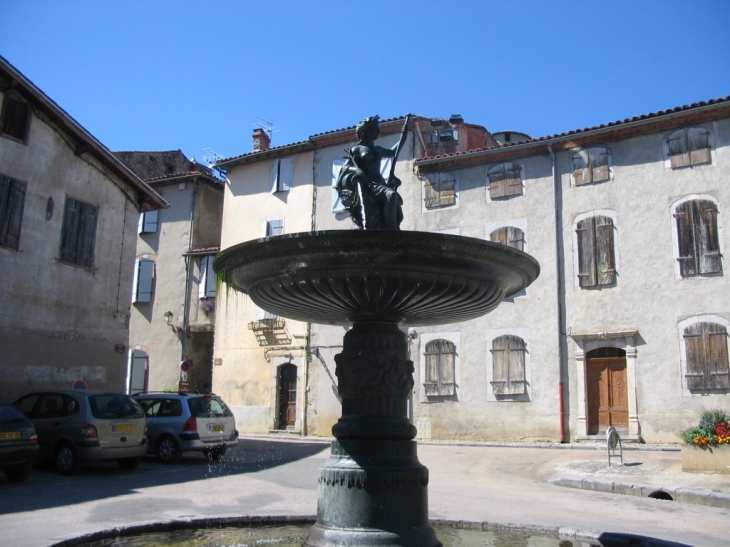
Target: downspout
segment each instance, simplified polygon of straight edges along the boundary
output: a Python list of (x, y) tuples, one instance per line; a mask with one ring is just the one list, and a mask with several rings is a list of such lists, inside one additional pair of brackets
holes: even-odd
[[(306, 323), (306, 332), (304, 358), (304, 381), (303, 398), (302, 421), (302, 426), (301, 431), (303, 436), (308, 436), (308, 423), (307, 419), (308, 413), (308, 397), (310, 376), (311, 352), (311, 323)], [(312, 155), (312, 192), (311, 231), (314, 232), (316, 228), (316, 201), (317, 197), (316, 174), (316, 157), (317, 151), (315, 150)]]
[[(181, 345), (181, 362), (187, 358), (186, 352), (187, 338), (187, 330), (189, 323), (190, 300), (191, 256), (186, 254), (185, 257), (185, 265), (186, 275), (184, 299), (183, 319)], [(192, 250), (193, 235), (195, 216), (195, 205), (197, 194), (198, 181), (196, 176), (192, 181), (193, 187), (191, 197), (191, 204), (188, 247), (187, 251)]]
[(566, 422), (566, 400), (564, 383), (568, 378), (567, 364), (566, 329), (565, 293), (563, 235), (562, 218), (562, 190), (560, 177), (557, 171), (556, 155), (550, 143), (547, 148), (551, 158), (551, 167), (554, 189), (554, 216), (556, 235), (557, 292), (558, 324), (558, 345), (559, 367), (558, 397), (559, 399), (560, 443), (567, 443)]

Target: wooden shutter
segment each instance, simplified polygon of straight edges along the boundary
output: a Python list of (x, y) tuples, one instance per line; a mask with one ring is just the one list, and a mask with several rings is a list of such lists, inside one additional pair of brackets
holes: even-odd
[(153, 260), (145, 258), (139, 258), (136, 260), (133, 285), (134, 288), (133, 302), (150, 302), (152, 297), (154, 270), (155, 264)]
[(488, 176), (490, 181), (489, 190), (491, 199), (494, 199), (507, 196), (507, 185), (505, 169), (505, 165), (501, 165), (489, 171)]
[(443, 175), (446, 177), (445, 180), (441, 180), (439, 191), (439, 202), (441, 206), (451, 205), (455, 204), (455, 180), (452, 175)]
[(426, 396), (451, 396), (455, 395), (455, 357), (456, 353), (454, 344), (447, 340), (439, 339), (428, 342), (425, 349), (425, 357), (426, 371), (424, 385)]
[(505, 335), (494, 339), (492, 343), (493, 374), (492, 379), (492, 387), (494, 395), (515, 395), (524, 394), (526, 386), (525, 377), (525, 362), (526, 344), (521, 338), (511, 335)]
[(138, 226), (138, 234), (153, 233), (157, 232), (158, 226), (158, 211), (156, 210), (141, 213)]
[(573, 174), (576, 187), (577, 186), (591, 182), (590, 177), (591, 173), (587, 169), (589, 162), (589, 157), (588, 152), (584, 150), (577, 153), (572, 156), (573, 168)]
[(674, 215), (677, 226), (678, 250), (679, 255), (677, 259), (680, 265), (680, 273), (682, 277), (698, 275), (694, 223), (694, 218), (691, 200), (680, 204), (676, 207)]
[(577, 234), (578, 258), (578, 275), (581, 288), (596, 286), (597, 282), (595, 266), (595, 226), (593, 217), (589, 217), (578, 222), (576, 230)]
[(494, 231), (490, 235), (490, 241), (497, 242), (520, 250), (524, 250), (524, 232), (518, 228), (509, 226), (501, 227)]
[(696, 210), (694, 215), (695, 223), (694, 221), (695, 237), (697, 244), (698, 270), (700, 274), (717, 274), (722, 272), (722, 263), (719, 244), (719, 239), (717, 218), (718, 212), (716, 204), (708, 200), (699, 200), (695, 202)]
[(200, 266), (199, 293), (199, 298), (216, 297), (216, 277), (213, 268), (214, 257), (210, 255), (201, 257)]
[(669, 137), (667, 141), (669, 152), (670, 166), (673, 168), (680, 168), (690, 165), (687, 142), (687, 136), (685, 130), (683, 129), (674, 132)]
[(614, 284), (616, 279), (615, 260), (614, 233), (614, 226), (611, 218), (604, 216), (598, 216), (593, 219), (595, 226), (596, 283), (601, 286)]
[(19, 242), (24, 206), (24, 202), (27, 186), (25, 182), (16, 180), (4, 175), (0, 175), (0, 245), (10, 247), (17, 250), (19, 247)]
[(522, 186), (521, 169), (519, 165), (520, 164), (512, 163), (505, 164), (506, 190), (508, 196), (515, 195), (522, 195)]
[(707, 382), (710, 389), (726, 389), (730, 388), (730, 378), (728, 364), (727, 332), (725, 326), (715, 323), (705, 323), (704, 328), (706, 335)]
[(65, 204), (60, 257), (61, 262), (76, 263), (77, 251), (77, 245), (79, 237), (79, 220), (81, 212), (81, 203), (71, 198), (67, 198)]
[(90, 268), (94, 266), (94, 253), (96, 224), (98, 211), (98, 207), (82, 202), (80, 216), (80, 231), (77, 254), (77, 264)]
[(687, 131), (687, 137), (689, 156), (689, 163), (692, 165), (699, 165), (709, 163), (711, 162), (711, 155), (709, 141), (709, 132), (702, 128), (689, 128)]
[(94, 254), (96, 223), (98, 212), (98, 207), (67, 197), (65, 207), (61, 246), (60, 260), (90, 268), (94, 266)]
[(431, 176), (433, 177), (424, 181), (424, 188), (425, 198), (424, 196), (425, 206), (428, 208), (438, 205), (439, 199), (438, 187), (438, 183), (435, 179), (435, 176)]
[(609, 180), (610, 176), (608, 161), (608, 151), (604, 148), (595, 148), (591, 150), (591, 170), (592, 182), (600, 182)]

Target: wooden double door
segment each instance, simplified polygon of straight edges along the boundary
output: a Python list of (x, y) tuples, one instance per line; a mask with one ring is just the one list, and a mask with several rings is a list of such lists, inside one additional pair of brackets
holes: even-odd
[(278, 367), (278, 429), (285, 430), (294, 430), (296, 419), (297, 370), (297, 366), (292, 363), (287, 363)]
[(587, 412), (588, 434), (594, 435), (604, 433), (609, 426), (613, 426), (619, 433), (628, 433), (628, 390), (625, 351), (615, 348), (601, 348), (588, 353), (586, 362)]

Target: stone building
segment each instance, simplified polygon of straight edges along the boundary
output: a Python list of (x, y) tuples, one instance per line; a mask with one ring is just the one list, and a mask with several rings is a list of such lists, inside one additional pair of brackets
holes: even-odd
[[(730, 197), (722, 182), (729, 176), (730, 97), (538, 139), (510, 130), (493, 135), (454, 116), (449, 119), (415, 117), (397, 167), (405, 217), (401, 229), (450, 233), (500, 242), (527, 251), (542, 264), (538, 281), (483, 318), (464, 323), (407, 329), (416, 376), (410, 412), (420, 438), (516, 441), (571, 441), (602, 438), (611, 424), (628, 440), (674, 443), (676, 430), (693, 422), (703, 407), (727, 406), (729, 400), (727, 336), (730, 307), (724, 261), (726, 242), (723, 213)], [(232, 403), (243, 432), (287, 429), (309, 435), (327, 435), (339, 416), (334, 355), (339, 352), (345, 328), (300, 324), (259, 311), (245, 296), (230, 293), (225, 312), (218, 315), (215, 353), (222, 365), (215, 369), (214, 389)], [(268, 149), (266, 134), (256, 152), (221, 161), (229, 175), (223, 215), (222, 248), (267, 234), (353, 228), (332, 187), (346, 148), (355, 144), (354, 127), (317, 135), (291, 145)], [(378, 145), (391, 147), (397, 140), (403, 118), (383, 121)], [(481, 145), (467, 145), (468, 138), (481, 139)]]
[(132, 284), (137, 219), (141, 211), (151, 212), (168, 206), (166, 201), (113, 155), (110, 151), (8, 62), (0, 56), (0, 273), (4, 279), (0, 292), (3, 309), (0, 319), (0, 346), (4, 349), (1, 363), (0, 400), (10, 402), (32, 389), (82, 387), (119, 391), (124, 390), (128, 355), (130, 292)]
[(216, 300), (216, 279), (212, 267), (213, 257), (219, 251), (223, 195), (223, 182), (207, 167), (187, 158), (180, 150), (159, 152), (115, 152), (117, 156), (171, 204), (166, 210), (141, 213), (137, 229), (136, 254), (133, 284), (129, 342), (131, 353), (127, 388), (128, 392), (175, 390), (209, 392), (212, 387), (213, 347)]

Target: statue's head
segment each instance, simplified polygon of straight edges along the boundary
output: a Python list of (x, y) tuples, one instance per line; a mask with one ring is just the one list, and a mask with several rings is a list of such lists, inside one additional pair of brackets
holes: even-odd
[(379, 115), (374, 116), (365, 118), (358, 123), (356, 130), (356, 134), (358, 138), (362, 138), (365, 134), (371, 131), (377, 130), (379, 133)]

